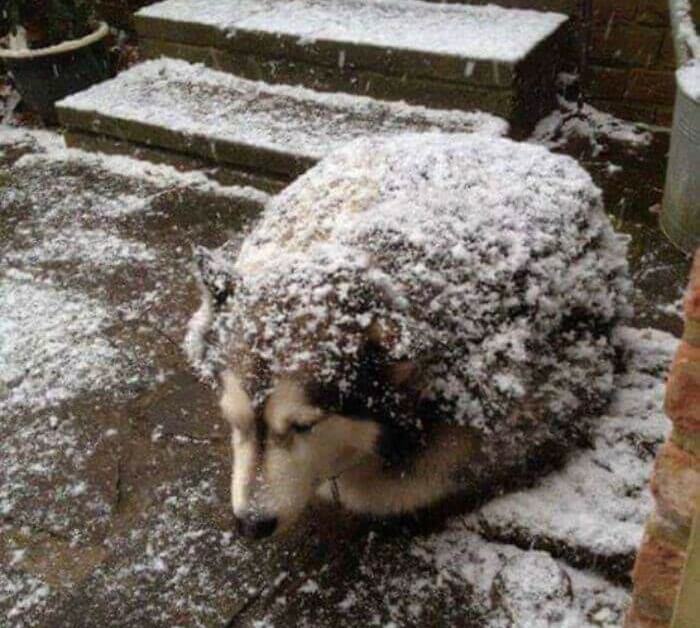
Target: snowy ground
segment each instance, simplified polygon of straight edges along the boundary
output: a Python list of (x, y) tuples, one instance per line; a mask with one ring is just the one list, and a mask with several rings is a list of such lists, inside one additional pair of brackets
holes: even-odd
[[(120, 157), (97, 157), (64, 149), (59, 136), (0, 128), (0, 538), (0, 614), (9, 626), (354, 626), (359, 625), (620, 626), (628, 595), (627, 573), (651, 503), (646, 484), (655, 450), (669, 428), (661, 410), (664, 374), (677, 341), (666, 331), (626, 328), (620, 331), (629, 354), (613, 405), (600, 421), (589, 449), (576, 453), (564, 468), (518, 492), (502, 496), (472, 512), (445, 511), (412, 520), (371, 523), (328, 509), (317, 509), (284, 541), (250, 545), (232, 535), (227, 485), (229, 470), (227, 435), (210, 392), (189, 375), (179, 348), (185, 323), (198, 304), (188, 267), (193, 243), (216, 246), (241, 230), (265, 196), (249, 189), (219, 187), (197, 173), (186, 175)], [(686, 264), (653, 239), (652, 220), (614, 205), (619, 226), (634, 235), (632, 265), (640, 294), (640, 322), (678, 331), (676, 304)], [(579, 155), (595, 163), (597, 175), (623, 189), (626, 150), (607, 149), (597, 141), (593, 152)], [(641, 138), (637, 150), (654, 145)]]

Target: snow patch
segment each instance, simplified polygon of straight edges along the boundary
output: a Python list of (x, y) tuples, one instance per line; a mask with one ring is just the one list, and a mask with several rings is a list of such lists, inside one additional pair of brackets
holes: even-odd
[(156, 259), (156, 254), (143, 243), (136, 241), (125, 240), (102, 229), (84, 229), (69, 227), (60, 231), (45, 234), (45, 239), (35, 247), (20, 251), (8, 253), (4, 258), (9, 263), (26, 267), (37, 264), (71, 262), (77, 262), (99, 266), (101, 270), (114, 269), (125, 264), (144, 264), (153, 263)]
[[(80, 164), (87, 168), (96, 168), (110, 174), (130, 179), (142, 181), (161, 190), (169, 190), (175, 187), (188, 187), (220, 196), (232, 198), (245, 198), (264, 205), (270, 197), (265, 192), (249, 186), (224, 186), (210, 179), (201, 171), (182, 171), (165, 164), (155, 164), (126, 156), (87, 152), (79, 149), (67, 148), (60, 144), (47, 142), (45, 146), (47, 150), (47, 154), (35, 153), (24, 155), (15, 163), (15, 167), (24, 168), (40, 167), (41, 165), (67, 163)], [(121, 206), (106, 215), (113, 217), (133, 213), (149, 206), (154, 196), (141, 197), (130, 195), (123, 195), (114, 201)], [(0, 138), (4, 135), (5, 129), (1, 129)], [(34, 131), (28, 138), (34, 139)]]
[(648, 146), (652, 140), (652, 134), (640, 125), (622, 120), (608, 113), (602, 112), (585, 103), (580, 106), (576, 103), (567, 101), (559, 96), (559, 104), (560, 108), (539, 122), (528, 141), (541, 144), (551, 149), (555, 149), (565, 145), (572, 138), (583, 138), (588, 140), (593, 150), (593, 155), (598, 156), (604, 148), (600, 140), (605, 139), (624, 143), (634, 146)]
[(0, 608), (7, 609), (6, 618), (13, 625), (21, 626), (25, 624), (25, 618), (31, 614), (39, 614), (46, 604), (50, 596), (51, 590), (49, 586), (37, 577), (3, 569), (0, 573)]
[(678, 61), (681, 63), (694, 59), (700, 59), (700, 38), (697, 33), (693, 19), (693, 14), (689, 0), (673, 0), (670, 6), (671, 18), (672, 24), (674, 28), (674, 38), (678, 38), (682, 51), (682, 58)]
[(492, 627), (523, 626), (534, 628), (545, 628), (552, 625), (574, 628), (603, 625), (611, 628), (621, 626), (629, 599), (627, 591), (592, 573), (574, 569), (543, 552), (521, 550), (515, 546), (489, 542), (478, 535), (464, 530), (461, 520), (455, 519), (445, 532), (414, 543), (411, 553), (439, 570), (444, 578), (474, 588), (475, 603), (479, 605), (484, 625)]
[(26, 146), (32, 148), (33, 150), (46, 151), (65, 148), (65, 142), (62, 135), (45, 130), (16, 127), (0, 124), (0, 145), (11, 146)]
[(700, 103), (700, 58), (691, 60), (687, 63), (676, 72), (676, 77), (679, 85), (683, 92), (696, 102)]
[(78, 394), (107, 388), (115, 384), (123, 373), (123, 364), (119, 351), (110, 344), (105, 333), (107, 327), (114, 322), (111, 314), (98, 302), (79, 293), (34, 281), (27, 274), (8, 269), (0, 279), (0, 381), (3, 385), (0, 391), (0, 408), (26, 407), (35, 410), (54, 405)]

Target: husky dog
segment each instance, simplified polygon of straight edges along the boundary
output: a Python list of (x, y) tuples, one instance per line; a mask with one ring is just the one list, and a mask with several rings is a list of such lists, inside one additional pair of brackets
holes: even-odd
[(272, 200), (233, 260), (220, 251), (197, 251), (203, 303), (191, 323), (186, 345), (193, 364), (219, 386), (221, 410), (232, 427), (233, 467), (231, 492), (234, 514), (242, 534), (259, 539), (290, 526), (316, 494), (333, 499), (354, 512), (383, 516), (409, 512), (456, 493), (480, 493), (502, 485), (536, 461), (566, 452), (585, 439), (591, 419), (601, 412), (612, 393), (615, 352), (610, 333), (618, 320), (629, 312), (625, 245), (603, 213), (600, 192), (576, 162), (538, 147), (479, 135), (422, 134), (357, 140), (331, 155)]

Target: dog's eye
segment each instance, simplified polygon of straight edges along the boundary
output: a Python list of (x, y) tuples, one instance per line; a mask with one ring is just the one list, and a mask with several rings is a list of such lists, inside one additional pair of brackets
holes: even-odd
[(306, 424), (292, 423), (291, 428), (295, 433), (300, 434), (308, 433), (313, 429), (314, 425), (312, 424)]

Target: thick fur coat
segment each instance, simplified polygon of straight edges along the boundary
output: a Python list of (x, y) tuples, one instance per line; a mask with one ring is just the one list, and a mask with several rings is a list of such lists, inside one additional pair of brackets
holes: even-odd
[[(425, 134), (357, 140), (329, 157), (273, 199), (233, 260), (218, 252), (199, 252), (199, 266), (205, 299), (191, 326), (187, 344), (192, 361), (203, 374), (233, 378), (245, 414), (266, 425), (255, 442), (267, 440), (270, 427), (266, 408), (279, 385), (294, 386), (301, 406), (318, 409), (319, 416), (346, 417), (372, 441), (365, 454), (365, 483), (354, 487), (355, 492), (381, 487), (382, 474), (423, 483), (421, 497), (384, 508), (359, 505), (356, 509), (386, 513), (419, 507), (457, 489), (476, 490), (500, 481), (546, 448), (562, 451), (585, 438), (590, 422), (605, 406), (612, 390), (615, 353), (610, 331), (626, 313), (629, 288), (624, 241), (615, 233), (603, 211), (600, 192), (576, 162), (538, 147), (480, 135)], [(254, 453), (261, 485), (268, 485), (263, 452)], [(263, 510), (278, 510), (268, 496)], [(330, 478), (313, 477), (315, 488)]]

